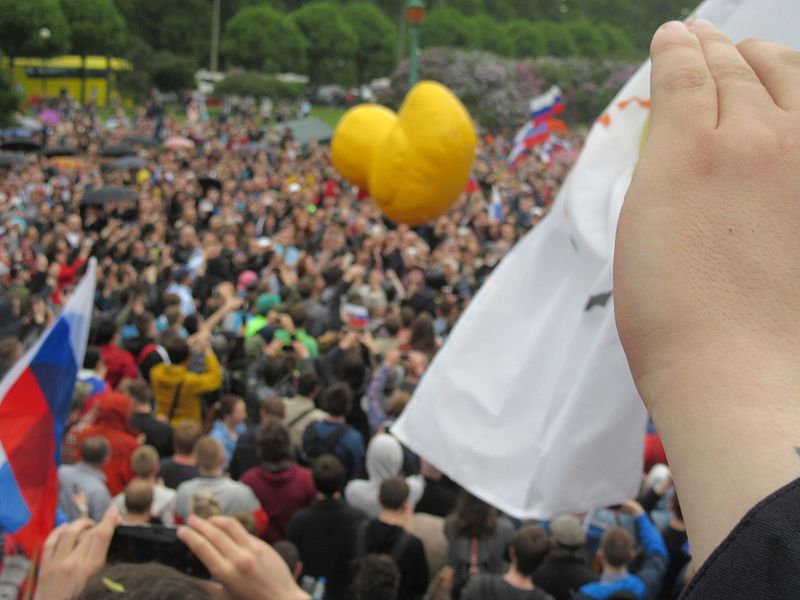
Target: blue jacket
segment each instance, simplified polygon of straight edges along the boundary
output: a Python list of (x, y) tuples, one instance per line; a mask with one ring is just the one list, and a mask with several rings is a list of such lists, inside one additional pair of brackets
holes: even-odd
[(647, 515), (643, 514), (635, 519), (638, 535), (644, 549), (644, 558), (642, 566), (636, 574), (630, 574), (620, 579), (611, 580), (603, 578), (599, 581), (583, 585), (577, 594), (573, 596), (573, 600), (605, 600), (615, 594), (626, 591), (632, 593), (638, 600), (649, 600), (656, 597), (659, 592), (663, 577), (668, 565), (668, 551), (660, 533)]

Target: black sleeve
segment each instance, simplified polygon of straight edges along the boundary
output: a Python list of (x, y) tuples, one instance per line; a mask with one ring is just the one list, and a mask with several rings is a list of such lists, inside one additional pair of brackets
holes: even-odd
[(655, 508), (661, 498), (655, 491), (652, 487), (649, 487), (647, 491), (638, 498), (637, 497), (637, 502), (642, 506), (646, 513), (651, 513)]
[(417, 538), (414, 538), (410, 541), (408, 549), (403, 558), (403, 587), (412, 592), (422, 595), (426, 592), (428, 586), (429, 576), (428, 566), (425, 551), (421, 541)]
[(800, 579), (800, 478), (777, 491), (754, 507), (740, 522), (703, 565), (685, 590), (682, 600), (781, 600), (798, 598)]

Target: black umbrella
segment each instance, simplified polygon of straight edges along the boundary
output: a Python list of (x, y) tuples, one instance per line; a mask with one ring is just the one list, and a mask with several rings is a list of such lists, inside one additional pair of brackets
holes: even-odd
[(119, 158), (112, 161), (105, 167), (110, 170), (129, 170), (146, 168), (148, 164), (147, 161), (137, 156), (128, 156)]
[(80, 150), (76, 148), (61, 146), (49, 146), (41, 149), (41, 154), (46, 157), (69, 156), (75, 156), (80, 154)]
[(0, 167), (7, 167), (19, 164), (26, 162), (26, 158), (24, 156), (17, 154), (0, 154)]
[(41, 146), (41, 144), (29, 138), (12, 138), (4, 141), (0, 144), (0, 148), (4, 150), (26, 152), (33, 152), (39, 150)]
[(105, 157), (123, 157), (130, 156), (135, 154), (135, 149), (131, 145), (125, 144), (120, 144), (116, 145), (112, 145), (101, 148), (98, 152), (99, 155)]
[(150, 147), (156, 147), (160, 146), (160, 142), (150, 137), (144, 136), (130, 136), (124, 141), (128, 144), (136, 146), (136, 145)]
[(236, 148), (236, 152), (243, 154), (256, 154), (262, 152), (266, 152), (269, 150), (268, 146), (264, 144), (254, 143), (249, 143)]
[(120, 200), (131, 200), (136, 198), (135, 193), (127, 189), (115, 186), (109, 186), (102, 188), (88, 191), (83, 197), (81, 201), (81, 205), (86, 205), (99, 206), (111, 201)]
[(222, 185), (218, 179), (210, 177), (198, 177), (198, 182), (201, 186), (204, 194), (206, 194), (210, 188), (215, 188), (221, 191)]

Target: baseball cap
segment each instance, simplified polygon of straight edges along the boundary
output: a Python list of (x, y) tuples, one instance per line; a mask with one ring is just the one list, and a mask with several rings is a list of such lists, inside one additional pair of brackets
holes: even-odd
[(550, 524), (550, 531), (552, 539), (560, 546), (566, 548), (577, 548), (583, 546), (586, 542), (586, 535), (579, 519), (573, 515), (566, 514), (555, 517)]

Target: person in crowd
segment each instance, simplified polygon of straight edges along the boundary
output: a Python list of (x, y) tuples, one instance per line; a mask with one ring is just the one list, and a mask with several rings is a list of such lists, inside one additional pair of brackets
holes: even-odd
[(247, 408), (243, 399), (233, 395), (225, 395), (220, 400), (216, 419), (210, 431), (209, 435), (220, 442), (223, 446), (226, 458), (225, 467), (230, 463), (239, 438), (246, 430)]
[(92, 333), (93, 341), (99, 348), (106, 371), (106, 380), (111, 389), (116, 389), (123, 378), (135, 379), (139, 377), (139, 373), (132, 355), (118, 345), (118, 337), (117, 326), (112, 319), (105, 317), (100, 317), (92, 325)]
[(295, 580), (299, 582), (303, 569), (303, 564), (300, 559), (299, 550), (293, 543), (288, 540), (282, 540), (272, 545), (274, 550), (279, 554), (289, 568)]
[(549, 551), (549, 542), (546, 532), (537, 525), (526, 525), (518, 530), (509, 548), (510, 566), (505, 575), (478, 575), (471, 578), (460, 596), (465, 600), (489, 600), (496, 598), (527, 600), (555, 600), (552, 596), (534, 583), (533, 575)]
[(395, 600), (398, 596), (401, 579), (401, 574), (397, 564), (391, 556), (375, 554), (364, 557), (355, 579), (354, 587), (356, 600)]
[(503, 573), (504, 559), (515, 532), (513, 525), (505, 516), (499, 515), (496, 509), (464, 490), (460, 495), (454, 511), (445, 521), (445, 532), (448, 542), (448, 563), (454, 569), (453, 590), (453, 598), (459, 598), (462, 590), (469, 579), (471, 570), (477, 569), (478, 573), (499, 574)]
[(287, 530), (287, 538), (297, 546), (303, 566), (303, 575), (316, 579), (320, 577), (326, 577), (326, 597), (335, 600), (344, 598), (350, 582), (352, 561), (356, 558), (358, 526), (367, 519), (365, 514), (343, 502), (341, 493), (346, 480), (346, 469), (334, 455), (326, 454), (316, 460), (313, 469), (313, 481), (318, 493), (316, 502), (296, 512), (290, 521)]
[(660, 596), (661, 600), (670, 600), (677, 597), (683, 588), (683, 582), (681, 575), (691, 560), (686, 524), (683, 519), (683, 513), (677, 493), (670, 498), (669, 511), (669, 520), (667, 526), (662, 533), (669, 557), (669, 564), (662, 583), (662, 591)]
[(202, 434), (202, 429), (198, 424), (191, 421), (185, 421), (177, 426), (174, 430), (173, 443), (174, 453), (169, 457), (161, 460), (159, 468), (159, 478), (163, 480), (165, 485), (172, 489), (176, 489), (182, 483), (199, 476), (195, 447)]
[(285, 538), (288, 525), (295, 512), (313, 502), (317, 495), (311, 471), (296, 464), (293, 457), (289, 433), (285, 426), (276, 419), (266, 419), (260, 426), (257, 434), (258, 454), (261, 464), (247, 471), (240, 481), (251, 488), (269, 517), (269, 526), (266, 533), (265, 540), (272, 544)]
[[(143, 445), (135, 450), (131, 457), (131, 467), (135, 476), (131, 483), (138, 481), (146, 483), (152, 490), (152, 495), (149, 520), (157, 521), (166, 526), (172, 526), (175, 522), (175, 509), (176, 491), (166, 486), (158, 479), (159, 467), (159, 457), (155, 448), (149, 445)], [(116, 496), (113, 500), (115, 506), (121, 516), (125, 517), (127, 509), (125, 493)]]
[(154, 496), (154, 490), (153, 486), (150, 482), (140, 479), (133, 479), (126, 487), (122, 495), (125, 512), (121, 514), (123, 525), (150, 525), (152, 517), (152, 507)]
[(627, 529), (617, 527), (607, 530), (603, 535), (598, 557), (602, 563), (602, 573), (599, 581), (583, 585), (574, 596), (575, 600), (604, 599), (618, 593), (627, 593), (639, 600), (652, 600), (658, 595), (663, 577), (668, 565), (668, 553), (663, 538), (642, 507), (634, 500), (623, 503), (622, 511), (634, 517), (639, 540), (643, 548), (643, 561), (636, 574), (629, 573), (628, 568), (635, 557), (633, 537)]
[(390, 477), (383, 481), (379, 490), (379, 499), (381, 510), (377, 518), (369, 521), (366, 526), (359, 534), (364, 540), (358, 540), (366, 554), (387, 554), (397, 563), (401, 576), (397, 598), (401, 600), (421, 599), (427, 588), (429, 575), (427, 561), (422, 541), (406, 531), (410, 528), (413, 511), (409, 499), (410, 487), (402, 477)]
[[(261, 510), (260, 503), (249, 486), (229, 479), (223, 475), (224, 455), (224, 450), (218, 441), (207, 436), (201, 438), (196, 445), (197, 465), (199, 476), (181, 483), (177, 488), (176, 505), (176, 514), (184, 524), (191, 513), (192, 499), (195, 494), (202, 492), (208, 492), (217, 499), (225, 515), (231, 515), (240, 512), (247, 512), (254, 513)], [(262, 520), (266, 525), (266, 515), (262, 515)]]
[[(351, 505), (361, 510), (372, 518), (376, 517), (381, 510), (381, 506), (378, 500), (378, 492), (384, 480), (401, 474), (403, 465), (403, 449), (399, 441), (390, 434), (382, 433), (373, 437), (367, 449), (366, 456), (366, 468), (369, 479), (363, 481), (358, 479), (350, 481), (345, 489), (345, 499)], [(424, 479), (417, 475), (408, 477), (406, 481), (409, 487), (409, 501), (412, 507), (416, 506), (424, 492)]]
[[(216, 356), (211, 348), (209, 332), (203, 331), (198, 333), (191, 347), (187, 341), (177, 336), (170, 336), (165, 345), (170, 362), (156, 365), (151, 370), (151, 383), (155, 399), (157, 416), (164, 417), (174, 426), (184, 420), (191, 420), (199, 424), (202, 422), (202, 394), (218, 390), (222, 383), (222, 371)], [(187, 370), (192, 349), (204, 356), (205, 373), (195, 373)]]
[(24, 351), (22, 344), (16, 337), (5, 337), (0, 340), (0, 378), (2, 378), (18, 360), (22, 358)]
[(459, 487), (447, 478), (428, 461), (422, 458), (420, 473), (424, 480), (424, 490), (422, 496), (415, 507), (416, 512), (423, 513), (444, 517), (452, 513), (458, 499)]
[(363, 439), (359, 432), (346, 423), (346, 416), (352, 408), (353, 399), (351, 390), (346, 384), (340, 383), (332, 385), (325, 390), (322, 397), (322, 407), (330, 414), (328, 418), (310, 423), (303, 434), (303, 453), (307, 460), (312, 460), (324, 454), (335, 454), (345, 467), (348, 479), (362, 471), (365, 453)]
[(130, 421), (131, 428), (145, 435), (144, 442), (155, 448), (161, 458), (168, 458), (173, 453), (172, 429), (168, 424), (154, 418), (152, 414), (153, 401), (152, 390), (146, 381), (140, 379), (123, 381), (120, 385), (119, 391), (129, 396), (133, 401), (132, 413)]
[(107, 369), (102, 357), (99, 347), (94, 345), (88, 345), (84, 355), (83, 367), (78, 372), (77, 377), (77, 381), (87, 383), (90, 387), (87, 399), (91, 401), (86, 409), (91, 408), (92, 404), (91, 399), (104, 392), (110, 390), (110, 387), (106, 381)]
[(111, 504), (111, 495), (106, 485), (106, 476), (103, 470), (111, 455), (111, 449), (107, 440), (101, 436), (93, 436), (83, 440), (80, 445), (80, 462), (73, 465), (61, 465), (58, 469), (59, 499), (57, 504), (71, 522), (83, 516), (97, 521), (101, 518)]
[(253, 425), (239, 436), (230, 462), (228, 466), (228, 472), (232, 478), (238, 480), (247, 471), (259, 465), (257, 436), (260, 424), (271, 418), (277, 418), (282, 422), (285, 416), (283, 412), (285, 408), (281, 399), (275, 396), (259, 401), (258, 424)]
[(317, 407), (316, 399), (320, 391), (320, 385), (319, 378), (313, 370), (306, 370), (299, 375), (297, 382), (297, 393), (291, 397), (283, 399), (286, 409), (285, 422), (289, 430), (293, 448), (297, 450), (301, 449), (303, 434), (308, 426), (313, 422), (327, 419), (329, 414)]
[(545, 590), (557, 600), (569, 600), (584, 585), (598, 580), (598, 575), (588, 566), (586, 543), (586, 534), (580, 521), (576, 516), (566, 514), (557, 516), (549, 522), (551, 551), (542, 564), (534, 572), (533, 581), (539, 587)]
[(132, 402), (130, 397), (124, 394), (112, 391), (97, 396), (97, 413), (93, 423), (83, 431), (79, 439), (81, 440), (96, 436), (103, 436), (108, 442), (112, 453), (103, 468), (106, 477), (106, 484), (111, 494), (115, 495), (121, 492), (133, 476), (130, 465), (131, 456), (142, 442), (130, 425)]

